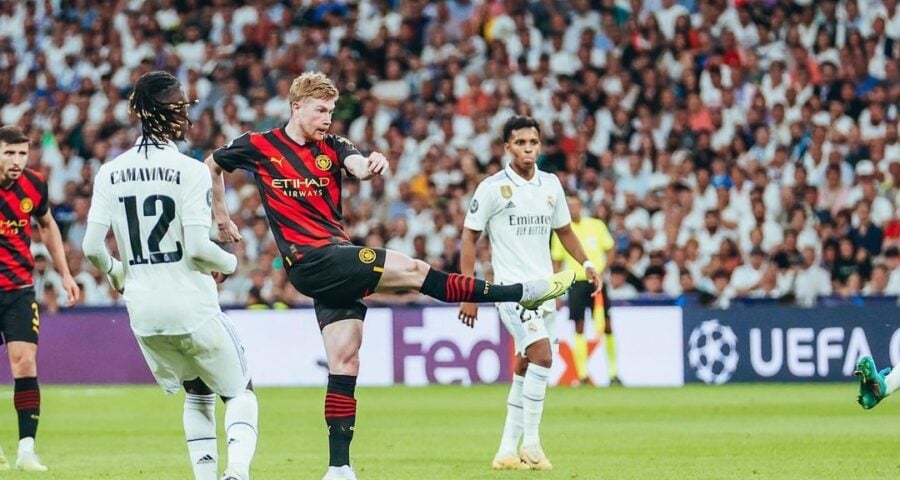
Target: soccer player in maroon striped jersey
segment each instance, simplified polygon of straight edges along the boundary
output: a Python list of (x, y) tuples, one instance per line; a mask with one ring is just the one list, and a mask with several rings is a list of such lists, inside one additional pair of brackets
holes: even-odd
[[(33, 275), (34, 261), (30, 250), (31, 240), (31, 218), (35, 218), (68, 296), (68, 307), (77, 302), (80, 294), (79, 288), (68, 269), (60, 231), (49, 210), (47, 185), (41, 174), (25, 167), (29, 153), (29, 139), (19, 128), (11, 126), (0, 127), (0, 343), (6, 342), (14, 384), (14, 404), (17, 411), (20, 438), (16, 465), (18, 469), (29, 471), (48, 471), (36, 455), (34, 446), (40, 410), (40, 392), (37, 380), (36, 354), (40, 326), (38, 305), (35, 300)], [(10, 465), (0, 449), (0, 470), (8, 470)]]
[(325, 417), (329, 432), (330, 467), (323, 480), (356, 479), (349, 460), (349, 448), (354, 430), (356, 411), (355, 390), (366, 305), (361, 300), (372, 293), (414, 289), (444, 302), (517, 302), (532, 310), (545, 301), (562, 295), (574, 281), (574, 271), (563, 272), (547, 278), (509, 285), (493, 285), (473, 277), (445, 273), (395, 251), (354, 246), (344, 228), (341, 207), (341, 187), (342, 171), (363, 180), (384, 174), (388, 167), (388, 160), (378, 151), (364, 157), (349, 140), (328, 133), (339, 92), (324, 74), (307, 72), (294, 79), (290, 90), (291, 118), (284, 127), (260, 133), (249, 132), (235, 139), (205, 159), (213, 177), (213, 214), (222, 242), (240, 241), (241, 236), (225, 205), (223, 171), (245, 170), (253, 173), (267, 216), (291, 283), (298, 291), (312, 298), (328, 359), (329, 377), (325, 402)]

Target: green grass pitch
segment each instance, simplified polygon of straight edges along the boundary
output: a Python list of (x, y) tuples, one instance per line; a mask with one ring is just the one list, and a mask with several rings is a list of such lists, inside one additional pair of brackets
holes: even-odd
[[(492, 472), (488, 467), (497, 446), (505, 412), (506, 386), (403, 388), (361, 388), (358, 393), (360, 413), (352, 453), (360, 480), (449, 479), (846, 479), (897, 478), (900, 473), (897, 427), (900, 423), (900, 403), (889, 399), (872, 411), (863, 411), (854, 403), (856, 386), (850, 383), (825, 385), (734, 385), (719, 387), (692, 386), (680, 389), (550, 388), (542, 433), (545, 449), (556, 468), (553, 472)], [(0, 473), (0, 478), (84, 479), (192, 479), (181, 429), (182, 397), (166, 397), (155, 387), (44, 387), (38, 451), (51, 470), (48, 474)], [(253, 470), (254, 479), (321, 479), (328, 459), (322, 410), (323, 388), (277, 389), (259, 389), (261, 435)], [(13, 462), (17, 427), (9, 386), (0, 391), (0, 444)], [(220, 423), (224, 408), (218, 403)]]

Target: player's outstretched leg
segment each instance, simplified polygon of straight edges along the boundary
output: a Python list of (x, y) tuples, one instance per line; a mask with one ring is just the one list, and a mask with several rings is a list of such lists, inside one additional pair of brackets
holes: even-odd
[(575, 281), (575, 270), (568, 270), (543, 278), (507, 285), (496, 285), (473, 277), (445, 272), (432, 268), (426, 263), (387, 249), (384, 270), (375, 291), (389, 291), (414, 288), (425, 294), (443, 302), (456, 303), (462, 302), (483, 303), (514, 302), (518, 303), (528, 310), (535, 310), (546, 301), (554, 299), (564, 294)]
[(225, 428), (227, 441), (228, 465), (221, 480), (248, 480), (250, 476), (250, 466), (257, 446), (258, 426), (258, 402), (255, 393), (248, 388), (235, 397), (226, 399)]
[(885, 397), (890, 394), (884, 372), (889, 372), (890, 368), (878, 373), (874, 360), (869, 356), (865, 356), (860, 359), (854, 374), (860, 378), (860, 389), (857, 401), (864, 409), (870, 409), (876, 406)]
[(183, 424), (189, 456), (195, 479), (199, 480), (214, 479), (218, 477), (218, 459), (216, 419), (215, 411), (216, 405), (216, 396), (200, 378), (183, 383), (186, 393), (183, 412)]

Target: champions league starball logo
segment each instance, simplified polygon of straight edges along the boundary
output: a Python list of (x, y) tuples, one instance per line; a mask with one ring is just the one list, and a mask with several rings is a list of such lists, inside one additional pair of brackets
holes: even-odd
[(724, 384), (730, 379), (736, 368), (739, 360), (739, 355), (736, 349), (737, 337), (729, 326), (721, 325), (717, 319), (713, 319), (704, 322), (693, 330), (689, 339), (689, 347), (688, 360), (690, 365), (694, 370), (697, 378), (708, 384)]

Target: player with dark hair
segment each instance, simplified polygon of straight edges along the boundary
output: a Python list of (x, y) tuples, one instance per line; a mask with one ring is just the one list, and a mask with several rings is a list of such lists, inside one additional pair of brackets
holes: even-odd
[[(122, 291), (133, 330), (143, 354), (159, 385), (170, 395), (185, 389), (183, 423), (194, 476), (199, 480), (218, 479), (215, 394), (220, 395), (226, 405), (225, 430), (227, 437), (228, 464), (223, 480), (247, 480), (257, 441), (258, 407), (243, 352), (231, 321), (220, 310), (216, 285), (237, 269), (237, 258), (210, 242), (212, 182), (204, 164), (180, 153), (173, 141), (183, 139), (189, 125), (187, 100), (177, 79), (165, 71), (145, 73), (137, 82), (130, 100), (130, 109), (140, 120), (143, 134), (135, 146), (103, 165), (97, 173), (83, 247), (88, 260), (105, 273), (115, 289)], [(105, 237), (112, 226), (122, 261), (112, 257), (106, 248)]]
[[(595, 268), (585, 253), (571, 226), (571, 219), (562, 185), (557, 175), (537, 170), (536, 162), (541, 150), (540, 126), (532, 117), (513, 116), (503, 126), (504, 150), (513, 158), (504, 169), (483, 180), (476, 189), (464, 224), (460, 262), (462, 274), (474, 273), (476, 243), (482, 232), (486, 232), (490, 241), (494, 281), (501, 284), (514, 283), (517, 279), (543, 276), (553, 272), (550, 249), (551, 233), (556, 233), (564, 249), (584, 268), (588, 279), (599, 289), (600, 281)], [(517, 358), (512, 384), (507, 402), (507, 415), (500, 446), (492, 462), (492, 468), (500, 470), (546, 470), (553, 469), (540, 444), (539, 431), (553, 353), (557, 345), (554, 328), (556, 311), (555, 302), (547, 302), (529, 311), (514, 303), (499, 301), (497, 307), (501, 321), (514, 339)], [(464, 302), (460, 307), (459, 318), (471, 328), (477, 318), (477, 305)]]
[[(48, 471), (35, 452), (35, 440), (40, 412), (41, 397), (37, 377), (36, 355), (40, 328), (39, 308), (36, 302), (32, 274), (34, 263), (31, 251), (32, 218), (36, 219), (45, 243), (68, 296), (68, 307), (78, 301), (80, 291), (68, 268), (61, 233), (49, 209), (47, 184), (42, 175), (26, 167), (29, 151), (29, 138), (17, 127), (5, 126), (0, 129), (0, 344), (6, 343), (12, 375), (14, 379), (14, 404), (18, 415), (19, 441), (16, 468), (27, 471)], [(0, 470), (11, 469), (7, 460), (0, 449)]]
[[(576, 281), (568, 294), (569, 317), (575, 324), (575, 333), (573, 349), (573, 358), (579, 382), (583, 384), (588, 383), (588, 346), (584, 334), (585, 310), (590, 309), (598, 336), (603, 331), (606, 346), (608, 370), (611, 382), (617, 382), (614, 342), (609, 314), (609, 302), (605, 283), (599, 294), (595, 294), (596, 287), (578, 262), (566, 252), (558, 236), (554, 235), (551, 244), (551, 254), (555, 268), (571, 268), (576, 270)], [(600, 278), (609, 262), (609, 257), (613, 252), (615, 243), (606, 225), (602, 220), (582, 214), (583, 204), (577, 193), (569, 191), (566, 197), (572, 221), (571, 226)]]
[(213, 178), (213, 212), (222, 242), (240, 241), (241, 237), (225, 206), (223, 171), (245, 170), (253, 173), (291, 284), (300, 292), (314, 299), (314, 305), (328, 360), (329, 377), (325, 402), (325, 418), (329, 433), (329, 468), (324, 479), (356, 479), (349, 458), (349, 449), (355, 427), (356, 407), (355, 391), (366, 306), (361, 299), (376, 292), (414, 289), (444, 302), (518, 302), (528, 309), (536, 308), (545, 301), (562, 295), (574, 280), (574, 272), (565, 272), (542, 279), (507, 285), (494, 285), (470, 276), (450, 274), (431, 268), (428, 264), (391, 250), (353, 246), (342, 222), (341, 191), (342, 170), (363, 181), (384, 174), (388, 167), (387, 159), (376, 151), (364, 157), (350, 141), (328, 133), (339, 92), (324, 74), (307, 72), (294, 79), (290, 91), (291, 118), (284, 127), (261, 133), (249, 132), (237, 138), (206, 159)]

